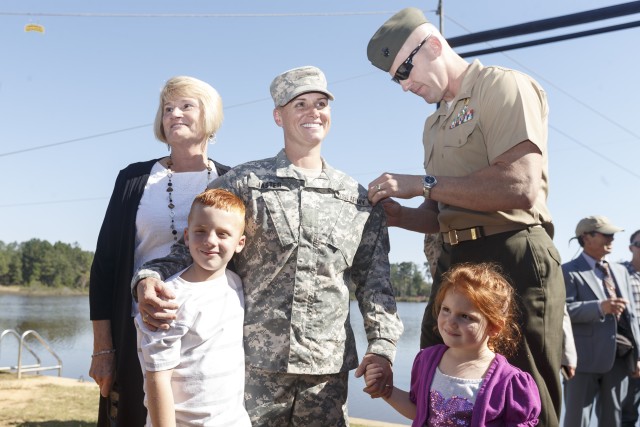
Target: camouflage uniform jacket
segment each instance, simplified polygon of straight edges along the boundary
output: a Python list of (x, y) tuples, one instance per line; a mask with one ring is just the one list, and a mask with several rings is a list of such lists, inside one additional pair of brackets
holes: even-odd
[[(381, 206), (373, 207), (368, 203), (366, 190), (350, 177), (323, 162), (323, 173), (316, 179), (307, 178), (293, 167), (283, 149), (276, 157), (250, 162), (236, 167), (210, 185), (231, 190), (243, 200), (247, 208), (246, 227), (247, 246), (234, 259), (236, 271), (243, 279), (245, 298), (245, 351), (248, 364), (267, 371), (300, 374), (328, 374), (347, 371), (358, 366), (358, 359), (353, 332), (349, 320), (349, 280), (355, 284), (355, 294), (363, 317), (369, 352), (381, 355), (393, 361), (403, 326), (397, 314), (395, 300), (389, 277), (389, 243), (385, 215)], [(155, 270), (166, 278), (181, 265), (187, 265), (192, 261), (183, 245), (175, 245), (169, 257), (145, 264), (132, 283), (151, 274), (143, 269)]]

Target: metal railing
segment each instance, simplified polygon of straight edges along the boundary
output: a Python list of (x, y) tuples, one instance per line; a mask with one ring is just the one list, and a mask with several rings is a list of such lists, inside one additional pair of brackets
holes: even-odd
[[(5, 329), (0, 335), (0, 352), (1, 350), (2, 340), (7, 335), (13, 335), (19, 340), (17, 365), (11, 366), (0, 367), (0, 371), (10, 371), (17, 372), (18, 378), (19, 380), (24, 372), (36, 372), (58, 369), (58, 376), (61, 376), (62, 368), (62, 360), (45, 340), (34, 330), (27, 330), (19, 336), (18, 332), (12, 329)], [(41, 358), (36, 353), (26, 342), (26, 337), (32, 336), (37, 339), (40, 343), (57, 361), (57, 365), (46, 366), (42, 366)], [(23, 365), (22, 360), (23, 352), (24, 350), (28, 351), (36, 360), (36, 364)]]

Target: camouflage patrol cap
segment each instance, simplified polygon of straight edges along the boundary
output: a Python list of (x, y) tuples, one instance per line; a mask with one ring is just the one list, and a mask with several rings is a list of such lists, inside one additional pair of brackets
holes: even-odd
[(304, 66), (286, 71), (276, 77), (270, 85), (270, 91), (276, 107), (285, 105), (296, 97), (304, 93), (315, 92), (320, 92), (326, 94), (330, 100), (334, 99), (333, 95), (327, 90), (327, 81), (322, 71), (316, 67), (310, 66)]
[(367, 47), (367, 56), (371, 63), (385, 72), (389, 72), (392, 65), (398, 53), (410, 35), (418, 26), (429, 22), (420, 9), (411, 7), (403, 9), (394, 15), (381, 26), (372, 37)]

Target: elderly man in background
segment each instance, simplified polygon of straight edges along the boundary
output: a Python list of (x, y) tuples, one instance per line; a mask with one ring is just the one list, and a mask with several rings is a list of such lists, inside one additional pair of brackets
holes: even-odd
[(630, 374), (636, 377), (640, 374), (638, 343), (640, 343), (640, 331), (627, 270), (619, 264), (609, 262), (606, 256), (611, 253), (614, 234), (623, 230), (614, 225), (605, 216), (591, 216), (581, 219), (576, 227), (575, 236), (583, 250), (578, 257), (562, 265), (566, 288), (566, 302), (572, 326), (578, 358), (575, 376), (565, 383), (565, 427), (586, 427), (590, 426), (593, 404), (597, 401), (595, 412), (600, 426), (621, 427), (621, 404), (627, 395)]

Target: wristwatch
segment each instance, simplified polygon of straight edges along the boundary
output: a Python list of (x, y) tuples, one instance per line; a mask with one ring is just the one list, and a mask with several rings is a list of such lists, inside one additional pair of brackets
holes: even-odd
[(429, 199), (431, 190), (437, 183), (437, 180), (435, 176), (431, 175), (425, 175), (423, 178), (423, 195), (425, 199)]

